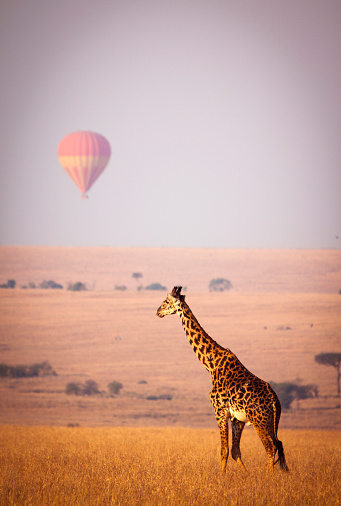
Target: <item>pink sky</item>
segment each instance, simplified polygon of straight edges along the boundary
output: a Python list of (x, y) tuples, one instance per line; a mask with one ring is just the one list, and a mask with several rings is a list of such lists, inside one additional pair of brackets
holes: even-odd
[[(341, 102), (341, 3), (332, 0), (289, 2), (242, 0), (141, 0), (73, 0), (57, 2), (16, 0), (1, 3), (0, 10), (2, 123), (1, 127), (0, 244), (221, 247), (226, 248), (340, 248), (341, 232), (340, 106)], [(111, 162), (90, 191), (88, 201), (81, 201), (78, 190), (59, 164), (57, 150), (60, 140), (67, 134), (78, 130), (90, 130), (102, 133), (110, 142), (112, 150)]]

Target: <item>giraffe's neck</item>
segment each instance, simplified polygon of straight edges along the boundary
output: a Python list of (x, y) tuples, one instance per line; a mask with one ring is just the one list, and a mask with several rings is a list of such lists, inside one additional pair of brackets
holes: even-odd
[(202, 363), (210, 373), (215, 369), (215, 361), (225, 350), (209, 336), (201, 326), (189, 307), (186, 302), (182, 302), (178, 310), (179, 315), (184, 329), (190, 344), (201, 363)]

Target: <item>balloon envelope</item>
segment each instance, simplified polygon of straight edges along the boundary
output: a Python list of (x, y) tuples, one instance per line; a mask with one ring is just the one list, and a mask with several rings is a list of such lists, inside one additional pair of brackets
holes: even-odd
[(86, 197), (86, 193), (97, 179), (102, 173), (107, 165), (110, 158), (111, 152), (110, 144), (105, 137), (97, 133), (86, 131), (78, 131), (70, 134), (63, 138), (58, 147), (58, 157), (62, 166), (75, 183), (82, 193), (83, 197)]

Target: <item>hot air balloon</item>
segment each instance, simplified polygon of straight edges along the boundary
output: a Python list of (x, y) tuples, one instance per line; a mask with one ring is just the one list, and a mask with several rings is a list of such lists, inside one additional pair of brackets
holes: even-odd
[(61, 164), (67, 173), (72, 179), (82, 193), (82, 198), (87, 198), (86, 192), (88, 191), (95, 181), (102, 173), (107, 165), (111, 154), (111, 150), (110, 145), (106, 138), (100, 134), (88, 131), (78, 131), (65, 136), (61, 141), (58, 147), (58, 157)]

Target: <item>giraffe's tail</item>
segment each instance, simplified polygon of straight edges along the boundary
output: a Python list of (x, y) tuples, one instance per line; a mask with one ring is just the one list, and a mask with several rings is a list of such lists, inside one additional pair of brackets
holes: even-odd
[(279, 462), (280, 467), (282, 471), (287, 471), (289, 470), (287, 466), (284, 451), (282, 442), (277, 438), (277, 430), (279, 422), (280, 415), (281, 413), (281, 408), (279, 404), (279, 409), (276, 409), (276, 402), (273, 403), (274, 424), (273, 441), (274, 443), (276, 448), (276, 452), (278, 452), (278, 457), (276, 461), (275, 460), (274, 465), (278, 463)]
[(279, 440), (277, 440), (276, 443), (276, 448), (278, 453), (278, 457), (276, 461), (275, 460), (274, 465), (278, 463), (278, 461), (281, 469), (281, 470), (286, 471), (288, 471), (289, 470), (287, 466), (285, 456), (282, 442)]

